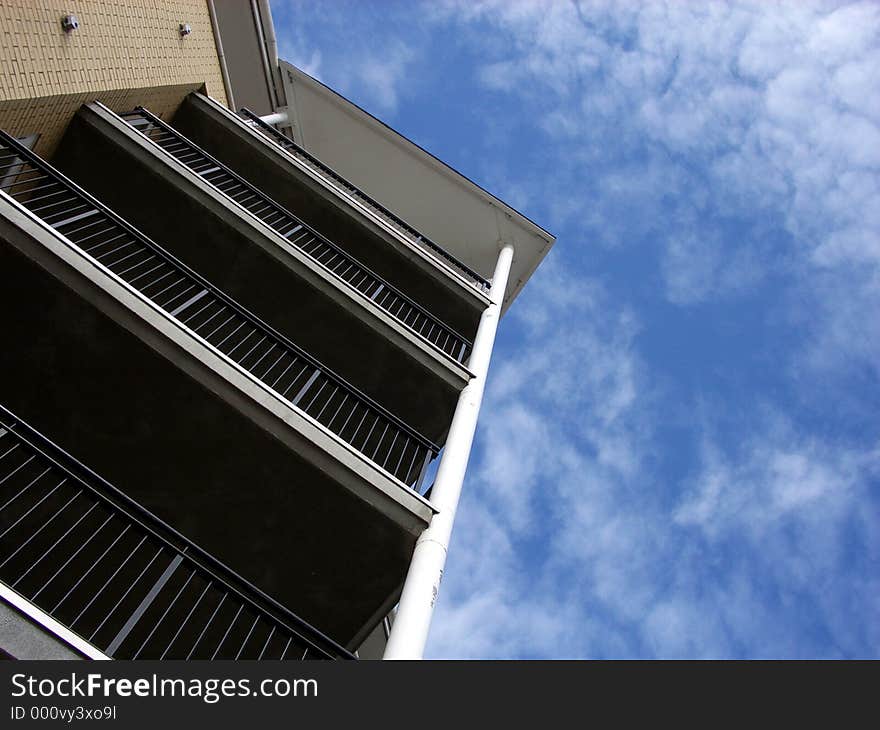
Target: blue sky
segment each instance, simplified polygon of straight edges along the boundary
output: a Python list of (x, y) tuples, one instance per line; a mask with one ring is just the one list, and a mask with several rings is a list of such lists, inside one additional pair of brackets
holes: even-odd
[(382, 119), (555, 233), (559, 240), (502, 325), (427, 655), (434, 657), (876, 657), (880, 655), (880, 108), (880, 3), (561, 2), (480, 1), (416, 3), (272, 0), (281, 54)]

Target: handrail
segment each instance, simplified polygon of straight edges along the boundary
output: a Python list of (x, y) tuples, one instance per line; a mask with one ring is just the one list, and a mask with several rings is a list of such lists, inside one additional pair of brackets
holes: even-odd
[[(186, 565), (205, 586), (199, 601), (211, 590), (220, 596), (218, 607), (230, 598), (242, 605), (235, 617), (236, 621), (244, 607), (269, 627), (269, 636), (245, 653), (253, 628), (239, 649), (237, 658), (263, 658), (273, 636), (288, 640), (279, 658), (285, 658), (293, 640), (305, 647), (304, 659), (311, 652), (325, 659), (354, 659), (352, 654), (177, 531), (0, 404), (0, 478), (10, 491), (29, 479), (29, 483), (11, 498), (1, 498), (0, 517), (4, 526), (11, 521), (0, 538), (17, 529), (24, 534), (11, 533), (19, 546), (0, 563), (0, 577), (18, 591), (27, 574), (34, 578), (33, 568), (48, 557), (58, 561), (68, 558), (35, 593), (23, 596), (39, 606), (39, 595), (60, 578), (76, 581), (54, 606), (44, 605), (39, 607), (77, 633), (93, 627), (95, 618), (90, 623), (84, 619), (98, 596), (80, 591), (91, 597), (74, 620), (62, 620), (58, 610), (88, 580), (90, 585), (99, 586), (114, 564), (113, 559), (128, 554), (127, 561), (147, 542), (173, 555), (163, 576), (168, 575), (162, 585), (153, 582), (151, 604), (174, 574)], [(83, 575), (70, 568), (70, 557), (63, 550), (56, 556), (52, 553), (64, 538), (60, 538), (23, 574), (13, 581), (14, 558), (24, 543), (30, 515), (38, 505), (52, 506), (51, 499), (63, 501), (60, 489), (81, 494), (84, 489), (97, 501), (85, 514), (91, 513), (97, 507), (109, 515), (97, 531), (89, 530), (84, 543), (73, 544), (78, 553), (85, 548), (99, 554), (101, 542), (89, 547), (92, 538), (114, 520), (119, 533), (98, 558), (85, 564)], [(164, 658), (177, 641), (195, 635), (198, 623), (181, 636), (182, 624), (163, 625), (167, 609), (138, 650), (138, 658)], [(121, 600), (91, 634), (90, 641), (99, 633), (112, 639), (101, 649), (113, 657), (147, 612), (142, 602), (126, 622), (121, 614), (106, 624), (120, 606)], [(160, 628), (158, 639), (177, 629), (161, 657), (147, 656), (140, 653)], [(53, 531), (44, 532), (54, 518), (35, 522), (27, 541), (47, 542)], [(187, 658), (207, 658), (196, 653), (210, 627), (210, 622), (203, 627)], [(3, 512), (14, 503), (32, 504), (30, 509), (19, 508), (14, 516)], [(120, 573), (121, 564), (103, 584), (102, 593)], [(129, 554), (114, 550), (118, 544), (121, 549), (137, 541), (137, 547)], [(263, 646), (259, 657), (250, 656), (257, 646)], [(47, 574), (54, 565), (51, 560), (41, 570)], [(64, 534), (65, 538), (82, 520), (82, 516)], [(229, 634), (228, 629), (214, 655), (221, 649)], [(134, 590), (144, 572), (127, 589)], [(197, 609), (194, 605), (187, 617), (188, 622)], [(67, 509), (75, 497), (63, 505)], [(64, 586), (55, 590), (56, 596)]]
[(284, 149), (292, 148), (326, 175), (336, 181), (362, 201), (401, 228), (413, 239), (444, 259), (484, 292), (488, 290), (490, 282), (465, 264), (448, 251), (415, 228), (315, 156), (293, 140), (263, 120), (249, 108), (243, 107), (237, 113), (257, 125), (260, 130), (271, 136), (276, 143)]

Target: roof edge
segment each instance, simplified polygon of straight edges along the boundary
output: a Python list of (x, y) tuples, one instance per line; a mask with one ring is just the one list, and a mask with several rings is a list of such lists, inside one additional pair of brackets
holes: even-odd
[(530, 229), (533, 233), (547, 241), (549, 249), (555, 242), (557, 237), (542, 226), (495, 195), (458, 170), (346, 97), (290, 62), (282, 59), (280, 65), (289, 67), (302, 79), (326, 90), (335, 98), (342, 102), (341, 107), (350, 113), (355, 112), (365, 117), (369, 121), (383, 129), (390, 138), (412, 149), (440, 167), (444, 173), (463, 183), (482, 197), (488, 198), (490, 203), (500, 205), (511, 217), (515, 216), (518, 222), (527, 224), (521, 227)]

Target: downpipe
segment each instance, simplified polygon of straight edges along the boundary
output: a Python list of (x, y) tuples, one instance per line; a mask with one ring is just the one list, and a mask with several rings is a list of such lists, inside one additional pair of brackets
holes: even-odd
[(265, 124), (275, 125), (279, 124), (284, 125), (288, 124), (289, 117), (287, 111), (277, 112), (267, 115), (259, 117)]
[(489, 294), (490, 302), (481, 317), (468, 365), (474, 376), (460, 394), (431, 494), (431, 502), (438, 511), (417, 541), (383, 659), (422, 659), (446, 561), (449, 543), (475, 433), (502, 306), (514, 253), (513, 245), (504, 244), (499, 253)]

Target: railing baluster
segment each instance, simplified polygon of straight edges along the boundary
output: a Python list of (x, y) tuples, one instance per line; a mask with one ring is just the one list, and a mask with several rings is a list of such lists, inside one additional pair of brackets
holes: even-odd
[(208, 620), (205, 624), (187, 656), (186, 660), (190, 659), (204, 636), (212, 624), (214, 619), (228, 596), (228, 594), (224, 593), (221, 596), (220, 600)]
[(276, 627), (273, 625), (268, 636), (258, 657), (258, 660), (262, 660), (262, 659), (269, 644), (276, 631)]
[[(0, 511), (4, 510), (6, 507), (22, 495), (51, 470), (51, 466), (47, 468), (31, 481), (11, 498), (0, 507)], [(24, 464), (28, 463), (35, 457), (33, 457)], [(1, 485), (5, 480), (5, 479), (0, 482)], [(5, 532), (0, 535), (1, 538), (5, 533)]]
[[(281, 392), (282, 396), (286, 398), (288, 393), (294, 386), (302, 375), (312, 367), (309, 363), (305, 363), (296, 375), (292, 378), (290, 382), (285, 389)], [(293, 398), (289, 401), (295, 405), (296, 405), (296, 401)]]
[(392, 441), (386, 452), (385, 458), (383, 459), (381, 464), (384, 469), (388, 460), (391, 456), (393, 452), (395, 445), (400, 434), (398, 431), (395, 431), (393, 435)]
[(292, 641), (292, 637), (289, 637), (280, 657), (278, 659), (283, 660), (289, 648)]
[(315, 392), (307, 406), (302, 409), (307, 412), (315, 402), (324, 389), (327, 384), (328, 380), (323, 380), (320, 385), (317, 391)]
[(163, 547), (159, 547), (156, 553), (147, 565), (143, 568), (135, 579), (129, 586), (116, 603), (94, 630), (88, 639), (91, 641), (104, 625), (108, 619), (112, 616), (129, 594), (139, 582), (142, 577), (153, 564), (163, 551)]
[(125, 558), (100, 588), (85, 605), (71, 622), (71, 626), (75, 625), (88, 609), (124, 567), (135, 554), (137, 551), (146, 540), (148, 536), (144, 535), (135, 547)]
[[(105, 650), (106, 655), (113, 656), (116, 651), (156, 598), (162, 589), (177, 569), (183, 560), (183, 555), (175, 555), (166, 567), (162, 574), (156, 580)], [(152, 636), (152, 631), (147, 639)], [(143, 649), (143, 643), (140, 648)]]
[(39, 558), (30, 565), (27, 570), (18, 577), (11, 585), (14, 588), (62, 542), (98, 505), (97, 501), (90, 506), (86, 512), (77, 519), (47, 550), (43, 552)]
[[(136, 659), (150, 640), (164, 620), (192, 579), (196, 574), (196, 570), (193, 569), (184, 583), (177, 592), (162, 614), (140, 646), (136, 653), (133, 655), (132, 659)], [(182, 561), (182, 555), (177, 555), (175, 561)], [(155, 589), (157, 594), (161, 590), (161, 586)]]
[[(398, 473), (408, 446), (409, 444), (409, 440), (408, 437), (401, 448), (400, 455), (394, 469), (394, 473)], [(405, 477), (402, 481), (406, 481)]]
[(203, 590), (185, 618), (178, 628), (174, 635), (159, 658), (164, 659), (167, 654), (199, 605), (207, 592), (212, 586), (212, 582), (208, 581)]
[(2, 479), (0, 479), (0, 486), (13, 476), (19, 471), (23, 468), (36, 457), (32, 456), (30, 458), (13, 471), (11, 472)]
[[(272, 363), (263, 373), (259, 378), (265, 382), (265, 380), (271, 371), (282, 361), (286, 354), (283, 350), (276, 359)], [(273, 349), (275, 346), (273, 344)]]
[(378, 452), (379, 448), (384, 440), (388, 430), (389, 425), (386, 421), (385, 427), (382, 434), (377, 442), (370, 459), (375, 460), (376, 455)]
[[(26, 547), (40, 534), (50, 525), (54, 522), (56, 517), (69, 507), (73, 502), (83, 492), (78, 492), (56, 510), (54, 514), (34, 531), (29, 538), (22, 543), (17, 548), (7, 555), (5, 560), (0, 564), (0, 568), (2, 568), (19, 553), (22, 549)], [(68, 480), (62, 479), (60, 484), (55, 489), (59, 487)]]
[(419, 492), (423, 484), (426, 473), (432, 457), (431, 453), (428, 451), (425, 455), (422, 466), (418, 478), (413, 487), (415, 491)]
[(417, 443), (412, 442), (413, 450), (413, 456), (411, 460), (404, 479), (405, 483), (410, 484), (410, 479), (419, 454), (419, 449)]
[(250, 628), (235, 657), (235, 661), (239, 659), (247, 644), (259, 620), (259, 616), (256, 616)]
[(51, 612), (54, 613), (81, 583), (86, 578), (90, 575), (117, 543), (121, 540), (131, 527), (131, 524), (126, 524), (120, 533), (105, 549), (97, 559), (93, 561), (89, 567), (80, 577), (68, 590), (64, 595), (53, 607)]
[(233, 626), (244, 608), (244, 604), (241, 604), (217, 646), (214, 652), (210, 658), (212, 660), (214, 660), (223, 645)]
[(111, 513), (100, 526), (81, 544), (53, 574), (35, 593), (31, 595), (31, 600), (35, 601), (41, 592), (54, 581), (57, 576), (64, 570), (70, 562), (76, 558), (82, 551), (103, 529), (110, 521), (113, 515)]
[[(277, 384), (284, 376), (293, 365), (296, 361), (295, 356), (285, 367), (282, 371), (272, 383), (270, 387), (275, 388)], [(282, 391), (282, 395), (286, 395), (286, 390)], [(271, 369), (266, 373), (271, 372)], [(273, 364), (273, 368), (275, 367)]]
[(296, 395), (291, 400), (292, 403), (296, 405), (302, 398), (321, 374), (321, 369), (315, 369), (314, 371)]

